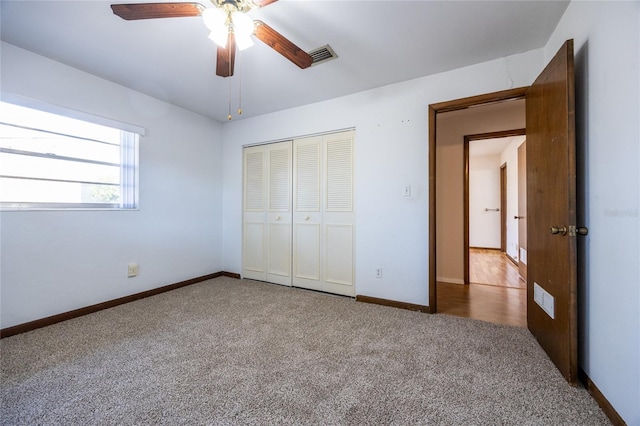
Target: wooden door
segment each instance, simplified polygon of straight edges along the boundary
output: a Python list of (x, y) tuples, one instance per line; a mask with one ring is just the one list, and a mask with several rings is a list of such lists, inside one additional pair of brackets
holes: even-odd
[(526, 93), (527, 173), (527, 226), (528, 246), (527, 319), (529, 329), (566, 379), (573, 384), (577, 379), (577, 309), (576, 305), (577, 271), (576, 241), (569, 228), (576, 225), (576, 187), (574, 100), (574, 64), (573, 41), (569, 40), (561, 48)]
[(526, 140), (518, 148), (517, 153), (518, 175), (518, 214), (516, 218), (518, 221), (518, 266), (520, 275), (526, 282), (527, 278), (527, 215), (526, 168)]
[(500, 230), (500, 248), (501, 252), (506, 253), (507, 249), (507, 196), (507, 165), (505, 162), (500, 168), (500, 223), (501, 221)]

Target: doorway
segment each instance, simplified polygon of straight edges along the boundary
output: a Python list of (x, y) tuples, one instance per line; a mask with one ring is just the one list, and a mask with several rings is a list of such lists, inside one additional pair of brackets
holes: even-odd
[(526, 285), (525, 276), (521, 280), (518, 265), (518, 249), (521, 245), (519, 230), (519, 204), (525, 195), (519, 180), (526, 177), (517, 173), (521, 165), (519, 156), (520, 146), (524, 144), (526, 130), (522, 128), (503, 131), (469, 135), (464, 136), (464, 248), (465, 252), (464, 265), (464, 283), (491, 285), (525, 289)]
[(526, 326), (568, 382), (575, 383), (578, 375), (577, 330), (577, 308), (578, 268), (577, 237), (587, 235), (588, 229), (576, 223), (576, 166), (574, 64), (573, 40), (567, 40), (549, 62), (530, 87), (515, 89), (429, 105), (429, 137), (430, 239), (429, 282), (430, 312), (439, 311), (437, 278), (438, 242), (444, 238), (437, 237), (438, 214), (437, 195), (441, 179), (437, 178), (436, 130), (438, 114), (521, 98), (525, 98), (527, 136), (529, 140), (526, 146), (526, 171), (527, 211), (526, 216), (527, 240), (527, 308)]
[[(526, 88), (516, 89), (443, 103), (430, 105), (430, 207), (430, 251), (436, 255), (430, 257), (430, 312), (440, 312), (473, 317), (484, 320), (526, 327), (526, 292), (521, 289), (474, 285), (464, 285), (468, 280), (468, 270), (469, 252), (463, 248), (468, 245), (468, 218), (463, 214), (464, 192), (464, 174), (468, 173), (468, 169), (463, 170), (464, 157), (462, 140), (464, 135), (480, 135), (493, 133), (497, 136), (513, 135), (513, 129), (524, 129), (524, 96)], [(451, 145), (441, 149), (436, 149), (436, 127), (440, 136), (447, 133), (447, 126), (439, 120), (443, 118), (453, 118), (484, 111), (503, 112), (511, 117), (515, 114), (506, 111), (517, 109), (519, 105), (521, 108), (515, 121), (506, 120), (506, 124), (498, 125), (490, 120), (480, 119), (477, 127), (459, 136), (459, 147)], [(449, 198), (460, 205), (455, 212), (444, 210), (442, 200), (437, 197)], [(443, 161), (443, 153), (452, 155), (456, 158), (457, 168)], [(437, 229), (443, 222), (448, 229)], [(466, 127), (455, 124), (452, 128), (460, 129)], [(511, 132), (502, 134), (495, 132)], [(439, 224), (436, 218), (441, 218)], [(505, 301), (511, 302), (505, 305)]]

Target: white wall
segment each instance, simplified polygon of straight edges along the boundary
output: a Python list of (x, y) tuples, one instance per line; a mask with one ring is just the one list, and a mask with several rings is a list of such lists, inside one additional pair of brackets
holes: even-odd
[(589, 235), (581, 241), (580, 247), (584, 268), (580, 272), (586, 284), (579, 288), (580, 325), (579, 336), (581, 366), (629, 426), (640, 424), (640, 215), (640, 176), (639, 172), (640, 140), (640, 2), (572, 2), (544, 50), (547, 62), (566, 39), (573, 38), (576, 62), (576, 133), (578, 145), (579, 180), (578, 221), (589, 226)]
[(517, 261), (519, 260), (519, 249), (518, 220), (513, 217), (519, 215), (518, 208), (518, 202), (519, 198), (518, 189), (518, 148), (523, 142), (526, 137), (522, 136), (514, 139), (505, 149), (500, 155), (500, 164), (507, 164), (507, 225), (506, 252), (511, 258)]
[[(357, 294), (424, 305), (428, 305), (428, 104), (530, 84), (542, 68), (541, 51), (534, 51), (507, 58), (375, 89), (328, 101), (225, 124), (223, 128), (224, 194), (224, 270), (237, 273), (241, 272), (241, 228), (242, 146), (355, 126), (355, 190), (356, 230), (355, 245)], [(403, 186), (412, 184), (412, 198), (403, 197)], [(376, 267), (384, 268), (383, 278), (375, 278)]]
[[(1, 212), (1, 324), (3, 328), (222, 270), (221, 222), (222, 218), (221, 125), (211, 120), (2, 42), (1, 87), (3, 91), (37, 99), (45, 102), (144, 127), (147, 135), (140, 140), (140, 211), (39, 211)], [(129, 279), (125, 276), (128, 262), (139, 262), (140, 276)]]
[(500, 158), (499, 155), (469, 157), (469, 247), (500, 249), (501, 237), (500, 221), (501, 215), (500, 211), (493, 211), (492, 209), (500, 208)]

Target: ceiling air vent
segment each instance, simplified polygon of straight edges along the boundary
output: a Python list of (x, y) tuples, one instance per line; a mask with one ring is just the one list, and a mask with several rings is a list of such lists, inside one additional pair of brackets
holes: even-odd
[(311, 50), (312, 51), (306, 52), (313, 58), (312, 66), (329, 61), (338, 57), (331, 47), (328, 44), (319, 48)]

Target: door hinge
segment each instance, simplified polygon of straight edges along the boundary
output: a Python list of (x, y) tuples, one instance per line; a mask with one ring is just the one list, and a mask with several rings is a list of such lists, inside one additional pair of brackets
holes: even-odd
[(569, 235), (573, 237), (577, 235), (587, 235), (588, 233), (588, 228), (586, 227), (578, 227), (570, 224), (569, 229)]

